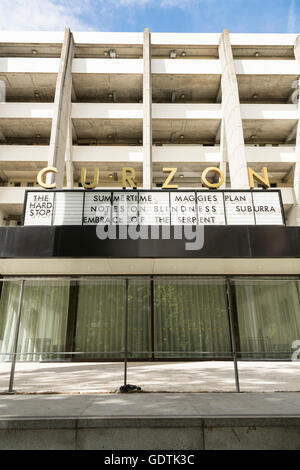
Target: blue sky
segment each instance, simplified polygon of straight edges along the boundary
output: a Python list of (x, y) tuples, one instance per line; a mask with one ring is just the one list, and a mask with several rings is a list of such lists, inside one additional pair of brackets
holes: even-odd
[(231, 32), (276, 33), (300, 33), (300, 0), (0, 0), (0, 29), (21, 30), (61, 30), (68, 26), (75, 31), (143, 31), (145, 27), (149, 27), (151, 32), (220, 32), (226, 28)]

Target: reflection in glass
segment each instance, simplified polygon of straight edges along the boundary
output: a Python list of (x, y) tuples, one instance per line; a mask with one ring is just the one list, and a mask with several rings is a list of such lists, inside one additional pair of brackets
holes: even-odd
[[(60, 355), (52, 355), (46, 353), (65, 351), (67, 323), (68, 304), (69, 298), (69, 282), (64, 280), (54, 281), (49, 280), (45, 281), (36, 281), (26, 280), (24, 286), (24, 292), (22, 305), (20, 329), (17, 352), (21, 354), (16, 358), (23, 361), (34, 360), (54, 360), (59, 359)], [(14, 341), (18, 310), (20, 289), (20, 282), (3, 281), (2, 287), (0, 306), (0, 345), (2, 353), (9, 353), (13, 352), (13, 345)], [(2, 360), (9, 360), (9, 356), (2, 356)]]
[[(155, 341), (156, 357), (212, 357), (215, 352), (217, 356), (226, 356), (231, 350), (225, 280), (220, 278), (191, 277), (177, 278), (168, 277), (155, 279), (154, 294), (155, 315), (154, 319), (155, 331)], [(201, 354), (203, 352), (212, 354)]]
[(243, 354), (242, 357), (257, 358), (268, 358), (272, 359), (285, 358), (291, 359), (291, 345), (294, 340), (300, 339), (300, 311), (299, 307), (300, 297), (300, 282), (295, 279), (250, 278), (246, 279), (236, 279), (234, 282), (236, 297), (240, 342), (240, 351), (252, 353), (258, 352), (256, 354)]

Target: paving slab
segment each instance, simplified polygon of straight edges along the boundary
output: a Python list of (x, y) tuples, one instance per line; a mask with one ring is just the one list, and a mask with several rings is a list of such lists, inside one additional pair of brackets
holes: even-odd
[(142, 393), (120, 394), (74, 395), (65, 394), (53, 395), (14, 395), (10, 396), (0, 395), (0, 419), (57, 418), (119, 418), (158, 417), (163, 418), (167, 417), (174, 418), (184, 417), (188, 418), (207, 417), (213, 418), (239, 417), (300, 417), (300, 393), (281, 392), (277, 393), (194, 393)]
[[(98, 363), (75, 363), (17, 362), (16, 367), (14, 388), (20, 393), (115, 393), (123, 383), (123, 363), (110, 362)], [(177, 362), (128, 362), (128, 383), (139, 385), (145, 392), (235, 392), (235, 384), (233, 363), (224, 361), (200, 361), (186, 362), (181, 361)], [(300, 362), (254, 362), (256, 361), (246, 362), (238, 361), (241, 392), (300, 391)], [(0, 392), (8, 388), (10, 367), (10, 363), (0, 363)]]

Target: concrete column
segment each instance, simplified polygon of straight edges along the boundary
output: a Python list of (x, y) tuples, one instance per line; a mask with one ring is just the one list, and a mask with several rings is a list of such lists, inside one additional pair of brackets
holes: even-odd
[(225, 189), (226, 187), (227, 157), (227, 146), (225, 130), (225, 124), (223, 119), (222, 118), (220, 133), (220, 157), (221, 155), (220, 164), (220, 168), (224, 175), (224, 182), (221, 186), (220, 189)]
[(0, 211), (0, 226), (5, 226), (6, 224), (4, 219), (6, 216), (6, 215), (1, 209)]
[(8, 182), (8, 178), (6, 174), (3, 170), (0, 169), (0, 181), (3, 182)]
[(222, 74), (221, 84), (222, 90), (222, 113), (225, 126), (226, 140), (227, 144), (229, 169), (231, 184), (231, 188), (236, 189), (249, 189), (249, 185), (247, 171), (247, 166), (244, 139), (237, 81), (229, 34), (226, 29), (221, 36), (219, 46), (219, 56), (221, 64)]
[(74, 180), (72, 156), (73, 145), (72, 144), (72, 122), (71, 118), (69, 118), (68, 123), (67, 137), (66, 150), (65, 156), (66, 174), (66, 187), (70, 189), (72, 189), (74, 185)]
[(4, 81), (0, 79), (0, 102), (2, 103), (6, 102), (6, 85)]
[[(300, 119), (298, 119), (297, 127), (296, 132), (296, 159), (294, 177), (294, 185), (295, 203), (289, 212), (287, 219), (287, 225), (300, 226)], [(295, 58), (300, 66), (300, 35), (298, 35), (295, 43), (294, 50)], [(298, 115), (300, 118), (300, 99), (298, 102)]]
[(144, 32), (143, 57), (144, 59), (143, 88), (143, 189), (152, 189), (152, 95), (151, 72), (151, 36), (148, 28), (146, 28)]
[(66, 28), (61, 54), (60, 63), (57, 79), (54, 106), (54, 112), (52, 122), (48, 162), (48, 166), (55, 166), (58, 170), (58, 174), (48, 173), (46, 182), (51, 183), (55, 180), (57, 189), (63, 188), (64, 176), (65, 156), (69, 123), (71, 112), (72, 73), (72, 63), (74, 44), (72, 34), (69, 28)]
[[(0, 80), (0, 103), (2, 103), (6, 102), (6, 85), (4, 81), (2, 80)], [(5, 142), (5, 137), (0, 127), (0, 141), (1, 143)]]

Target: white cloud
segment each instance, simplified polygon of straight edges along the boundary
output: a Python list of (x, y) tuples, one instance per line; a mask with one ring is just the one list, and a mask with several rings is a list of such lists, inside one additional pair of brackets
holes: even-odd
[(62, 30), (67, 26), (75, 30), (89, 30), (88, 23), (82, 20), (81, 17), (89, 7), (91, 1), (87, 0), (10, 0), (0, 0), (0, 29), (9, 30)]
[[(83, 30), (87, 31), (94, 29), (92, 25), (96, 23), (99, 30), (99, 24), (103, 24), (103, 30), (112, 27), (114, 18), (123, 8), (132, 13), (138, 8), (149, 6), (163, 7), (166, 0), (0, 0), (0, 30), (63, 30), (67, 26), (76, 31)], [(167, 0), (171, 6), (173, 2), (178, 0)], [(188, 0), (179, 0), (184, 3)]]
[(163, 7), (172, 7), (179, 8), (183, 9), (192, 8), (200, 4), (201, 3), (210, 3), (214, 0), (160, 0), (160, 6)]
[(0, 30), (63, 30), (67, 26), (74, 31), (104, 30), (113, 30), (116, 17), (123, 16), (125, 21), (134, 22), (135, 14), (137, 10), (147, 7), (156, 8), (178, 8), (183, 9), (192, 8), (200, 4), (210, 3), (217, 0), (0, 0)]
[(115, 5), (118, 6), (118, 5), (123, 6), (133, 6), (137, 7), (139, 6), (143, 6), (147, 4), (151, 4), (156, 3), (155, 0), (112, 0)]
[(190, 5), (194, 3), (194, 1), (190, 0), (161, 0), (160, 5), (161, 3), (161, 7), (168, 7), (185, 8)]

